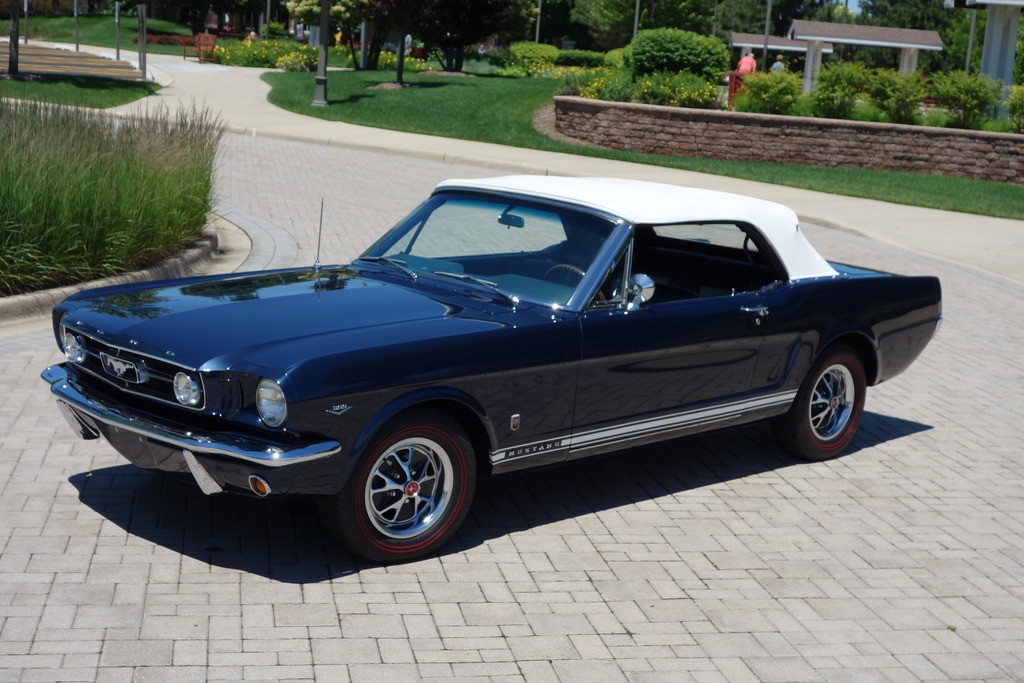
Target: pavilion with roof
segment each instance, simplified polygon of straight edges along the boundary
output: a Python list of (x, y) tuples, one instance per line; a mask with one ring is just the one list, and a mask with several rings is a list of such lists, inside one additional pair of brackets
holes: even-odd
[(809, 47), (805, 64), (803, 89), (806, 93), (814, 89), (821, 66), (821, 57), (825, 43), (856, 45), (900, 49), (900, 73), (909, 73), (916, 70), (919, 50), (942, 50), (944, 46), (938, 32), (931, 30), (909, 29), (801, 20), (794, 20), (788, 35), (790, 39), (806, 41)]
[[(742, 57), (750, 53), (755, 49), (765, 49), (765, 39), (763, 35), (759, 34), (733, 32), (730, 37), (730, 48), (740, 48)], [(809, 46), (809, 42), (801, 40), (794, 40), (786, 37), (768, 36), (767, 50), (773, 53), (784, 52), (807, 53)], [(825, 42), (822, 46), (822, 54), (831, 54), (834, 46)]]
[(956, 7), (969, 9), (984, 10), (988, 11), (981, 66), (981, 72), (996, 80), (1001, 80), (1005, 86), (1013, 83), (1013, 67), (1021, 16), (1024, 0), (987, 0), (983, 3), (976, 0), (961, 0), (951, 4)]

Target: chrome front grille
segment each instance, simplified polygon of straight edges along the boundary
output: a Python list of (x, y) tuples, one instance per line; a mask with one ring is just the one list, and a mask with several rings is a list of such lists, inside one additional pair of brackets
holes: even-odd
[[(85, 354), (84, 360), (74, 365), (92, 376), (124, 392), (176, 406), (198, 411), (205, 407), (206, 393), (202, 374), (191, 369), (153, 356), (109, 344), (73, 328), (68, 328), (80, 338)], [(174, 398), (173, 380), (176, 374), (184, 370), (202, 385), (202, 399), (198, 405), (193, 406), (183, 405)]]

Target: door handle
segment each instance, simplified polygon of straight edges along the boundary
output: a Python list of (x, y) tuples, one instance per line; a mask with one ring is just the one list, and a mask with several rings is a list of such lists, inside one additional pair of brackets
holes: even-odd
[(762, 306), (758, 307), (741, 307), (740, 310), (745, 313), (750, 313), (756, 316), (754, 320), (755, 325), (762, 325), (762, 318), (766, 317), (769, 313), (769, 308)]

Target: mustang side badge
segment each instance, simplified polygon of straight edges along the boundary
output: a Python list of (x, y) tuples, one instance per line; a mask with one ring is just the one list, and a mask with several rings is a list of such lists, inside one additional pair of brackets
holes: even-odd
[(330, 414), (337, 415), (341, 415), (343, 414), (352, 408), (352, 406), (345, 404), (341, 404), (339, 405), (335, 405), (325, 411)]

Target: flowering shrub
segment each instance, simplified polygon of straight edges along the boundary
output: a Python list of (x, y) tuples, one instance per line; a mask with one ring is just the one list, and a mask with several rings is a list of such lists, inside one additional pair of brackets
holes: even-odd
[(295, 51), (287, 54), (279, 58), (276, 64), (277, 68), (290, 72), (305, 71), (312, 71), (316, 68), (318, 57), (315, 52), (305, 51)]
[[(423, 59), (412, 57), (405, 57), (405, 70), (420, 72), (425, 71), (436, 70), (436, 67)], [(378, 65), (378, 69), (387, 70), (395, 70), (397, 62), (397, 54), (387, 51), (382, 51), (379, 56)]]
[(251, 41), (219, 41), (214, 50), (214, 57), (218, 63), (230, 65), (252, 67), (275, 68), (282, 57), (295, 53), (302, 55), (310, 55), (315, 65), (316, 56), (316, 48), (289, 41), (267, 40), (253, 40)]
[(509, 49), (510, 59), (513, 65), (518, 66), (525, 70), (528, 75), (532, 75), (538, 71), (554, 64), (560, 50), (555, 46), (527, 41), (520, 41), (512, 44)]
[(718, 88), (699, 77), (686, 73), (656, 73), (641, 77), (634, 81), (627, 70), (604, 67), (598, 69), (576, 70), (567, 74), (560, 92), (590, 99), (599, 99), (609, 101), (633, 102), (671, 106), (702, 108), (713, 108), (718, 101)]
[(718, 96), (717, 87), (692, 74), (659, 72), (640, 77), (634, 83), (633, 102), (670, 106), (702, 108), (711, 108), (716, 104)]
[[(564, 79), (573, 76), (578, 76), (589, 73), (596, 70), (594, 69), (578, 66), (557, 66), (549, 64), (538, 66), (536, 71), (529, 74), (537, 78)], [(601, 71), (605, 69), (595, 69)]]

